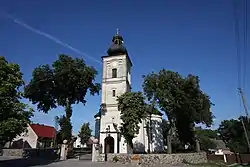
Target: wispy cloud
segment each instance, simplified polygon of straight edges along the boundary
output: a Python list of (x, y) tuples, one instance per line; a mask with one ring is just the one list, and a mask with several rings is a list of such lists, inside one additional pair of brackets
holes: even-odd
[(89, 59), (98, 63), (98, 64), (102, 64), (102, 62), (95, 58), (86, 54), (70, 45), (55, 37), (47, 33), (37, 29), (31, 26), (19, 19), (9, 14), (7, 14), (7, 18), (11, 19), (13, 22), (39, 35), (43, 36), (52, 41), (58, 44), (75, 52)]

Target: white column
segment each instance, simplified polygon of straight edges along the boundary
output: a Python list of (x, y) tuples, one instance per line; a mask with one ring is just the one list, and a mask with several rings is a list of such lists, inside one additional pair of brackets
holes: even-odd
[(225, 154), (223, 153), (224, 162), (227, 163), (227, 159)]
[(99, 153), (98, 144), (92, 144), (92, 162), (97, 162), (97, 157), (98, 159)]
[(118, 145), (117, 141), (118, 143), (117, 134), (113, 134), (112, 136), (114, 139), (114, 153), (117, 153), (118, 148), (117, 150), (117, 143)]
[(67, 158), (67, 144), (62, 144), (61, 149), (60, 160), (66, 160)]

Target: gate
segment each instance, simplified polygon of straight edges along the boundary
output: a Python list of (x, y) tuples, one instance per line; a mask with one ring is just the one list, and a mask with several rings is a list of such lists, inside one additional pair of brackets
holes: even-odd
[(90, 147), (86, 147), (88, 148), (74, 148), (73, 151), (76, 158), (77, 156), (79, 160), (87, 160), (91, 161), (92, 159), (92, 148)]

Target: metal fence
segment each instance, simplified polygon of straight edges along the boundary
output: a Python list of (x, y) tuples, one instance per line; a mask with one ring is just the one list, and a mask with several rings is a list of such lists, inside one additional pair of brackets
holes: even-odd
[[(250, 154), (226, 154), (227, 165), (228, 164), (232, 164), (236, 163), (241, 164), (250, 164)], [(224, 162), (224, 156), (222, 155), (217, 155), (207, 154), (207, 158), (209, 161), (220, 162)]]

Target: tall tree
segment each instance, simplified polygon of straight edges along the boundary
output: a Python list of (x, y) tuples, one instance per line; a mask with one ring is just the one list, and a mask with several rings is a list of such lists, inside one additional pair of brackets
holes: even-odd
[(52, 69), (48, 64), (40, 66), (34, 69), (31, 80), (30, 80), (29, 84), (25, 86), (25, 96), (35, 104), (37, 104), (38, 109), (46, 113), (51, 109), (55, 108), (59, 105), (62, 106), (66, 106), (67, 102), (69, 105), (81, 102), (85, 105), (86, 101), (85, 97), (88, 90), (89, 90), (91, 95), (98, 94), (100, 89), (100, 84), (94, 82), (97, 72), (94, 68), (87, 65), (82, 59), (76, 58), (75, 59), (69, 56), (65, 55), (59, 55), (59, 59), (52, 64)]
[(88, 141), (91, 136), (92, 129), (91, 131), (89, 124), (90, 126), (89, 122), (87, 123), (83, 123), (83, 125), (82, 125), (78, 135), (80, 137), (81, 141), (81, 143), (82, 145), (87, 144)]
[(208, 126), (212, 125), (213, 119), (213, 115), (210, 110), (211, 103), (209, 97), (205, 93), (201, 91), (199, 84), (199, 80), (197, 76), (189, 75), (186, 77), (181, 76), (179, 73), (163, 69), (158, 73), (151, 73), (145, 76), (144, 77), (143, 90), (149, 101), (153, 100), (157, 102), (160, 109), (166, 113), (171, 128), (169, 129), (168, 136), (168, 153), (171, 153), (172, 151), (171, 147), (172, 133), (175, 128), (177, 129), (178, 135), (183, 144), (187, 144), (188, 143), (194, 145), (195, 134), (194, 133), (194, 128), (195, 124), (202, 123)]
[(119, 111), (121, 111), (121, 118), (122, 122), (120, 130), (121, 130), (121, 135), (123, 135), (127, 143), (128, 147), (128, 152), (131, 152), (133, 149), (133, 143), (132, 141), (136, 136), (139, 132), (139, 128), (141, 128), (137, 125), (142, 122), (142, 119), (146, 117), (146, 103), (145, 105), (143, 94), (140, 92), (126, 92), (117, 98)]
[(245, 125), (247, 131), (248, 137), (249, 139), (250, 137), (250, 125), (247, 120), (248, 118), (244, 116), (242, 116), (237, 119), (233, 119), (227, 120), (222, 121), (220, 125), (219, 124), (218, 132), (223, 141), (225, 142), (227, 147), (232, 151), (240, 153), (245, 153), (249, 152), (246, 138), (244, 132), (243, 126), (241, 120), (242, 118)]
[(22, 97), (22, 92), (18, 89), (25, 84), (22, 78), (22, 73), (20, 72), (20, 68), (18, 64), (10, 63), (4, 58), (5, 57), (0, 56), (0, 128), (0, 142), (3, 144), (8, 141), (10, 141), (18, 135), (22, 133), (30, 122), (30, 119), (33, 115), (32, 109), (30, 108), (25, 104), (20, 101)]
[(75, 59), (67, 55), (59, 55), (59, 59), (52, 63), (52, 67), (48, 64), (40, 66), (34, 69), (31, 80), (30, 80), (29, 84), (25, 86), (25, 97), (32, 101), (34, 105), (37, 104), (37, 109), (46, 113), (50, 110), (59, 106), (65, 107), (66, 114), (61, 118), (61, 124), (68, 124), (67, 127), (68, 133), (70, 130), (70, 119), (72, 112), (71, 105), (77, 103), (82, 103), (85, 105), (86, 101), (85, 97), (88, 91), (89, 91), (91, 95), (99, 94), (100, 89), (101, 87), (99, 83), (94, 83), (97, 72), (94, 68), (87, 65), (82, 59), (76, 58)]

